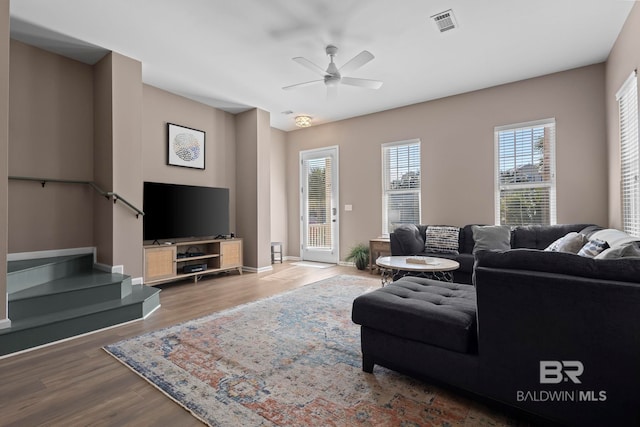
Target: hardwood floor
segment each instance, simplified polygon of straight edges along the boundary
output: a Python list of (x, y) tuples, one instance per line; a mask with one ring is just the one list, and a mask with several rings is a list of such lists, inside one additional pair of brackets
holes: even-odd
[(240, 275), (234, 273), (206, 278), (197, 283), (179, 282), (162, 286), (161, 308), (146, 319), (0, 360), (0, 426), (198, 426), (202, 424), (181, 407), (102, 350), (102, 346), (130, 337), (202, 316), (234, 306), (273, 295), (339, 274), (358, 274), (376, 277), (351, 267), (335, 266), (323, 269), (295, 266), (287, 262), (275, 265), (272, 272), (256, 274), (247, 273)]

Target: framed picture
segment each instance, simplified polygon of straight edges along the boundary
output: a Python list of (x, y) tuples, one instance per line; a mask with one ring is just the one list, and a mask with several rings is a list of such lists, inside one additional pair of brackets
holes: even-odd
[(170, 123), (168, 123), (168, 164), (170, 165), (200, 169), (205, 169), (205, 132), (198, 130)]

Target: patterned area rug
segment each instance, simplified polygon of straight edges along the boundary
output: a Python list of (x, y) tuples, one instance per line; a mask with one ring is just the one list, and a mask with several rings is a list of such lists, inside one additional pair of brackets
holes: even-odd
[(364, 373), (361, 368), (359, 327), (351, 322), (351, 305), (354, 298), (368, 290), (379, 287), (379, 279), (341, 275), (282, 294), (161, 330), (122, 341), (104, 348), (108, 352), (191, 412), (196, 417), (211, 426), (439, 426), (517, 425), (517, 423), (472, 401), (377, 366), (373, 375)]

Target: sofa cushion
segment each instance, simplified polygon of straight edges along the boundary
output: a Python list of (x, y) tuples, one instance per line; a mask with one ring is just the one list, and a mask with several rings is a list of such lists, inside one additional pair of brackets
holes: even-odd
[(480, 250), (505, 250), (510, 249), (511, 230), (509, 226), (472, 226), (473, 236), (475, 243), (473, 250), (473, 253)]
[(453, 226), (428, 226), (425, 235), (425, 245), (424, 252), (438, 253), (458, 254), (459, 242), (459, 236), (460, 228)]
[(475, 246), (475, 242), (473, 238), (473, 226), (483, 226), (486, 224), (470, 224), (464, 226), (460, 231), (460, 245), (459, 252), (461, 253), (472, 254), (474, 246)]
[(352, 318), (355, 323), (393, 335), (463, 353), (476, 351), (476, 295), (474, 286), (439, 281), (415, 277), (405, 277), (385, 287), (360, 296), (354, 300)]
[(414, 255), (423, 252), (424, 248), (424, 241), (417, 226), (412, 224), (403, 224), (396, 228), (393, 233), (397, 242), (400, 246), (401, 254), (408, 255)]
[(637, 283), (640, 276), (640, 259), (634, 258), (606, 259), (597, 259), (584, 257), (569, 253), (551, 252), (522, 248), (503, 252), (483, 251), (476, 253), (476, 268), (482, 267), (534, 271), (568, 275), (597, 279)]
[(511, 248), (545, 249), (553, 242), (571, 232), (579, 232), (593, 224), (560, 224), (558, 225), (540, 225), (518, 226), (513, 229), (512, 233)]

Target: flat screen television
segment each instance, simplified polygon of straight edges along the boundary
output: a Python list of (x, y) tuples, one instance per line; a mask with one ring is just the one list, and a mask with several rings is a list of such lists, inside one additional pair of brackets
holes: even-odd
[(148, 241), (187, 238), (196, 238), (215, 237), (229, 234), (229, 189), (150, 182), (144, 182), (143, 207), (145, 214), (143, 218), (143, 240)]

